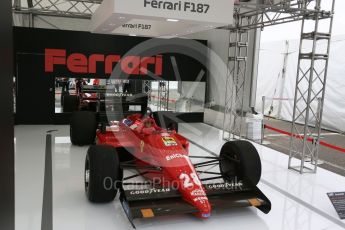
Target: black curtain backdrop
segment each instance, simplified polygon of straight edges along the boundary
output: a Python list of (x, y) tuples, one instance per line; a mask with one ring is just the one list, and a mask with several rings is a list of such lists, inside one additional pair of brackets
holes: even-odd
[[(95, 34), (88, 32), (57, 30), (18, 27), (14, 27), (14, 43), (13, 58), (15, 62), (14, 71), (17, 79), (16, 84), (17, 90), (16, 111), (15, 124), (67, 124), (69, 121), (69, 114), (61, 113), (63, 114), (55, 113), (55, 100), (54, 85), (55, 77), (84, 78), (107, 78), (111, 76), (105, 72), (105, 63), (102, 61), (96, 62), (96, 73), (77, 73), (72, 71), (65, 65), (55, 64), (52, 71), (46, 71), (46, 63), (50, 63), (46, 57), (46, 49), (63, 50), (65, 53), (62, 59), (58, 55), (54, 55), (54, 61), (58, 60), (66, 63), (70, 55), (78, 53), (84, 56), (84, 64), (78, 66), (85, 66), (85, 63), (89, 67), (92, 62), (88, 59), (94, 54), (107, 56), (110, 55), (120, 55), (122, 64), (126, 54), (137, 56), (141, 56), (146, 54), (127, 53), (137, 46), (150, 39), (150, 38)], [(195, 82), (202, 70), (206, 73), (199, 81), (206, 82), (207, 76), (207, 70), (205, 65), (208, 53), (207, 48), (207, 41), (203, 40), (197, 40), (195, 41), (203, 45), (204, 49), (196, 50), (184, 48), (185, 54), (177, 53), (180, 47), (176, 45), (169, 48), (175, 52), (153, 54), (161, 56), (162, 66), (160, 80), (178, 81), (176, 80)], [(134, 80), (152, 80), (150, 74), (136, 74), (128, 75), (120, 71), (120, 73), (116, 72), (116, 78), (128, 78)], [(156, 66), (152, 64), (146, 68), (154, 74), (156, 71)], [(154, 45), (163, 43), (168, 40), (158, 39), (154, 39)], [(176, 79), (176, 75), (174, 65), (176, 61), (180, 79)], [(192, 57), (193, 52), (198, 53), (199, 61)], [(187, 40), (177, 39), (181, 42), (187, 42)]]
[[(92, 54), (111, 55), (119, 55), (123, 58), (125, 54), (138, 45), (150, 39), (142, 37), (133, 37), (113, 35), (95, 34), (88, 32), (57, 30), (19, 27), (14, 27), (14, 53), (15, 63), (19, 63), (22, 55), (31, 55), (35, 60), (35, 65), (31, 66), (32, 73), (42, 75), (41, 77), (51, 76), (56, 77), (64, 76), (74, 78), (82, 77), (85, 78), (107, 78), (111, 74), (106, 74), (104, 61), (97, 62), (96, 67), (96, 73), (88, 73), (82, 74), (69, 71), (66, 65), (54, 65), (54, 72), (46, 72), (44, 67), (45, 61), (45, 49), (57, 49), (66, 51), (66, 57), (76, 53), (84, 55), (88, 59)], [(207, 41), (203, 40), (195, 40), (204, 45), (205, 49), (197, 51), (201, 53), (202, 63), (187, 55), (176, 53), (162, 53), (162, 75), (158, 76), (163, 80), (176, 81), (176, 79), (171, 57), (174, 57), (178, 66), (179, 74), (182, 81), (195, 81), (202, 69), (207, 73), (205, 65), (207, 57)], [(127, 75), (116, 76), (116, 77), (129, 78), (135, 80), (153, 79), (146, 75)], [(148, 65), (148, 70), (155, 74), (155, 65)], [(31, 72), (27, 72), (26, 78), (35, 78)], [(165, 39), (155, 39), (155, 42), (166, 41)], [(200, 81), (206, 81), (206, 74)], [(21, 65), (17, 65), (17, 72), (21, 67)], [(193, 52), (192, 50), (187, 50), (187, 54)], [(182, 38), (176, 40), (184, 41)]]
[(13, 55), (12, 46), (12, 18), (11, 1), (0, 1), (0, 29), (1, 33), (0, 40), (0, 75), (1, 79), (0, 100), (1, 109), (0, 116), (0, 192), (0, 229), (13, 230), (15, 229), (14, 194), (14, 137), (13, 114), (13, 77), (12, 68), (13, 60), (12, 53)]

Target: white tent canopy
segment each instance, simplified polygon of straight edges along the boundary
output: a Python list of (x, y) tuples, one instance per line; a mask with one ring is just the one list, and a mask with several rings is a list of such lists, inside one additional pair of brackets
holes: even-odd
[[(299, 40), (289, 40), (289, 51), (286, 69), (287, 69), (285, 83), (283, 83), (283, 92), (281, 92), (283, 62), (286, 51), (286, 41), (276, 41), (264, 42), (261, 44), (257, 95), (256, 110), (261, 112), (262, 104), (261, 98), (264, 96), (271, 98), (278, 98), (282, 95), (283, 99), (294, 99), (294, 93), (297, 69), (298, 56)], [(344, 56), (345, 48), (345, 35), (337, 35), (332, 38), (327, 82), (323, 118), (323, 127), (326, 128), (343, 132), (345, 131), (345, 60)], [(273, 105), (273, 109), (271, 115), (290, 121), (292, 120), (293, 104), (293, 100), (279, 100), (273, 101), (267, 100), (265, 107), (266, 116)], [(279, 103), (282, 105), (281, 114), (278, 114)], [(321, 48), (325, 48), (326, 44), (321, 44)], [(317, 102), (315, 104), (311, 106), (317, 106)]]

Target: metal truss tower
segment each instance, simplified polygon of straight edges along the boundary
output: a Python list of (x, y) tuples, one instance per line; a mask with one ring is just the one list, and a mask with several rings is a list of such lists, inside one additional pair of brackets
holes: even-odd
[(229, 49), (226, 88), (223, 127), (223, 139), (228, 140), (241, 138), (243, 137), (244, 111), (244, 92), (246, 80), (249, 34), (249, 30), (254, 29), (262, 28), (269, 26), (286, 23), (303, 19), (304, 15), (308, 15), (314, 12), (314, 10), (310, 10), (305, 7), (314, 0), (282, 0), (274, 4), (272, 0), (265, 4), (254, 4), (242, 3), (236, 7), (234, 13), (235, 25), (221, 28), (230, 30), (229, 39)]
[(23, 14), (45, 15), (61, 17), (82, 18), (86, 19), (90, 19), (92, 15), (98, 7), (101, 4), (102, 0), (13, 0), (13, 12)]
[[(320, 138), (323, 107), (327, 74), (334, 9), (334, 4), (335, 0), (328, 0), (332, 8), (326, 11), (320, 0), (282, 0), (280, 1), (265, 1), (265, 4), (258, 4), (242, 3), (236, 7), (234, 16), (236, 22), (235, 26), (230, 26), (221, 28), (230, 30), (229, 54), (225, 101), (225, 107), (223, 127), (223, 139), (234, 139), (243, 137), (242, 128), (244, 113), (243, 99), (246, 74), (246, 57), (248, 41), (248, 35), (240, 36), (251, 29), (263, 28), (269, 26), (302, 20), (301, 39), (296, 83), (293, 122), (292, 123), (292, 136), (290, 142), (290, 154), (288, 167), (301, 173), (308, 172), (316, 172), (318, 161), (319, 144)], [(319, 30), (321, 22), (328, 21), (326, 32)], [(306, 23), (312, 23), (314, 28), (312, 31), (306, 31)], [(308, 167), (304, 164), (308, 162), (312, 163)], [(324, 45), (324, 50), (318, 49)], [(296, 159), (299, 164), (295, 165)]]
[(158, 84), (158, 111), (168, 111), (169, 107), (169, 81), (159, 81)]
[(247, 29), (242, 29), (238, 27), (245, 25), (246, 18), (236, 17), (236, 23), (238, 28), (230, 29), (229, 34), (229, 45), (228, 56), (227, 71), (226, 88), (224, 112), (223, 129), (223, 139), (228, 140), (234, 139), (238, 139), (242, 138), (243, 134), (244, 102), (244, 92), (246, 79), (247, 61), (248, 50), (249, 34)]
[[(317, 0), (312, 4), (305, 4), (305, 8), (313, 7), (314, 13), (303, 16), (301, 32), (298, 64), (297, 71), (293, 116), (290, 142), (289, 161), (288, 167), (301, 173), (309, 172), (314, 173), (317, 171), (320, 136), (326, 83), (329, 58), (332, 28), (334, 7), (335, 0), (332, 0), (331, 11), (325, 11), (321, 10), (321, 0)], [(313, 24), (313, 30), (308, 32), (306, 28), (307, 23)], [(321, 28), (321, 21), (323, 26), (328, 28)]]
[(144, 80), (142, 86), (143, 86), (142, 91), (143, 93), (147, 94), (148, 98), (149, 103), (150, 102), (152, 98), (151, 99), (152, 93), (152, 85), (151, 81), (147, 80)]

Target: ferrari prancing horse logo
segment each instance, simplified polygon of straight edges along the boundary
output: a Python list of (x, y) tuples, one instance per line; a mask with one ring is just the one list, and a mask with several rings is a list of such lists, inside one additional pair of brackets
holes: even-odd
[(166, 136), (162, 137), (162, 140), (165, 146), (176, 146), (177, 144), (174, 138), (169, 136)]

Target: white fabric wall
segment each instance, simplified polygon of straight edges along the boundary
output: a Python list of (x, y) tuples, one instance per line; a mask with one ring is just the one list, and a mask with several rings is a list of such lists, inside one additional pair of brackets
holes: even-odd
[[(229, 31), (227, 30), (215, 29), (210, 30), (188, 35), (186, 37), (194, 39), (203, 39), (208, 41), (208, 47), (220, 58), (223, 63), (218, 66), (209, 64), (209, 79), (207, 87), (208, 94), (207, 97), (207, 101), (217, 106), (224, 107), (225, 103), (226, 85), (227, 71), (227, 67), (229, 43)], [(259, 30), (255, 31), (251, 30), (249, 34), (249, 44), (247, 64), (246, 80), (244, 96), (244, 108), (247, 112), (251, 106), (250, 104), (252, 97), (251, 93), (252, 89), (255, 95), (256, 83), (256, 75), (257, 71), (256, 67), (253, 68), (257, 60), (257, 54), (259, 50), (259, 41), (256, 40), (257, 37), (260, 38), (261, 34)], [(215, 62), (215, 60), (211, 60), (213, 56), (209, 54), (209, 62)], [(219, 68), (221, 69), (214, 69)]]
[[(345, 60), (344, 56), (345, 52), (345, 35), (335, 35), (332, 40), (327, 82), (323, 118), (323, 127), (340, 131), (345, 131)], [(282, 71), (285, 48), (285, 41), (272, 41), (261, 43), (257, 93), (256, 110), (261, 112), (262, 103), (261, 96), (272, 97), (280, 97), (281, 74), (278, 78), (280, 72)], [(294, 98), (294, 93), (297, 69), (298, 54), (299, 44), (299, 40), (289, 40), (290, 45), (288, 61), (285, 85), (283, 92), (283, 98)], [(282, 101), (282, 106), (281, 119), (292, 121), (293, 101)], [(278, 100), (273, 103), (274, 109), (272, 115), (278, 117)], [(267, 115), (272, 102), (267, 100), (265, 108), (265, 114)], [(321, 43), (321, 49), (325, 49), (326, 43)], [(312, 105), (316, 108), (317, 104)]]
[[(201, 32), (191, 34), (186, 37), (196, 39), (202, 39), (208, 41), (208, 47), (217, 55), (218, 55), (223, 62), (222, 64), (226, 62), (228, 54), (229, 31), (225, 30), (210, 30)], [(210, 102), (214, 103), (215, 105), (224, 106), (225, 102), (224, 101), (225, 95), (226, 75), (227, 71), (225, 64), (219, 66), (223, 69), (212, 69), (216, 66), (209, 65), (209, 73), (208, 80), (209, 84), (207, 86), (208, 93), (207, 98)]]

